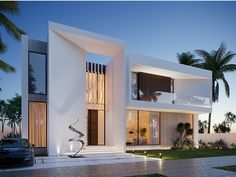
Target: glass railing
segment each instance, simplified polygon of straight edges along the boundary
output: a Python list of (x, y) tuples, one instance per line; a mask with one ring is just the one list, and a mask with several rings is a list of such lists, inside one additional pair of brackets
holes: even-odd
[[(168, 104), (185, 105), (201, 107), (209, 107), (211, 106), (211, 102), (210, 98), (206, 97), (196, 96), (182, 94), (176, 93), (161, 92), (157, 91), (158, 92), (153, 93), (151, 97), (153, 98), (151, 102), (167, 103)], [(143, 100), (141, 95), (140, 100), (142, 101), (146, 101), (148, 100)]]

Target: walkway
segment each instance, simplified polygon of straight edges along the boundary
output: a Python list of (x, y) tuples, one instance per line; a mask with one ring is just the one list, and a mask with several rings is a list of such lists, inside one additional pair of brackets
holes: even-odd
[(236, 156), (228, 156), (226, 157), (220, 157), (204, 158), (181, 160), (173, 160), (169, 161), (155, 160), (156, 161), (149, 160), (142, 162), (118, 163), (111, 164), (91, 165), (73, 167), (69, 167), (40, 169), (19, 171), (3, 171), (0, 173), (0, 177), (41, 177), (45, 176), (54, 177), (71, 177), (75, 176), (84, 177), (109, 177), (128, 176), (133, 175), (153, 173), (157, 173), (165, 175), (169, 177), (223, 177), (235, 177), (236, 173), (222, 170), (214, 169), (213, 167), (229, 165), (236, 165)]

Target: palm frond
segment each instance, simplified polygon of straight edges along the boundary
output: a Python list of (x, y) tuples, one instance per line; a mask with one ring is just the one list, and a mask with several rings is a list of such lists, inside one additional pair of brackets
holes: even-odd
[(220, 46), (215, 53), (216, 62), (219, 63), (217, 62), (221, 62), (220, 61), (226, 52), (226, 50), (227, 48), (225, 43), (223, 41)]
[(2, 60), (0, 60), (0, 70), (1, 70), (7, 73), (11, 73), (16, 71), (14, 67), (8, 64)]
[(224, 82), (225, 89), (225, 93), (228, 98), (230, 95), (230, 88), (228, 83), (225, 78), (222, 78), (223, 84)]
[(203, 60), (199, 59), (195, 59), (195, 55), (190, 52), (184, 52), (180, 54), (178, 52), (177, 54), (177, 58), (180, 64), (188, 65), (192, 66), (196, 66), (198, 64)]
[(16, 1), (1, 1), (0, 4), (0, 12), (7, 13), (11, 13), (9, 14), (15, 15), (19, 13), (18, 2)]
[(223, 66), (227, 64), (232, 61), (232, 60), (236, 55), (236, 53), (234, 53), (231, 51), (228, 52), (224, 55), (219, 63), (220, 66)]
[(1, 37), (0, 38), (0, 53), (2, 53), (6, 52), (7, 48), (7, 45), (6, 44), (2, 42)]
[(211, 58), (210, 53), (204, 50), (198, 49), (194, 51), (195, 53), (201, 57), (202, 57), (203, 60), (207, 60), (207, 59)]
[(20, 40), (22, 34), (25, 34), (25, 32), (19, 28), (4, 15), (5, 14), (0, 13), (0, 24), (2, 24), (7, 32), (17, 40)]
[(228, 65), (224, 65), (221, 69), (221, 72), (232, 72), (236, 71), (236, 64), (226, 64)]

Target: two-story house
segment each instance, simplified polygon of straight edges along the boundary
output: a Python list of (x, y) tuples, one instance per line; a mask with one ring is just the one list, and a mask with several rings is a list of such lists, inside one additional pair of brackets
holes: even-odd
[[(84, 134), (84, 140), (88, 150), (95, 153), (109, 151), (124, 152), (128, 149), (141, 149), (168, 148), (172, 146), (172, 139), (178, 135), (175, 128), (179, 122), (189, 122), (194, 130), (192, 137), (196, 146), (198, 142), (198, 115), (211, 112), (211, 94), (212, 75), (210, 71), (144, 56), (127, 54), (125, 45), (123, 41), (102, 35), (55, 23), (49, 21), (48, 36), (48, 41), (44, 42), (30, 39), (24, 35), (22, 41), (22, 115), (23, 119), (22, 136), (26, 138), (45, 154), (52, 155), (70, 153), (73, 149), (74, 144), (67, 140), (77, 135), (67, 127), (79, 119), (75, 127)], [(110, 59), (106, 64), (87, 60), (87, 53), (92, 53), (109, 57)]]

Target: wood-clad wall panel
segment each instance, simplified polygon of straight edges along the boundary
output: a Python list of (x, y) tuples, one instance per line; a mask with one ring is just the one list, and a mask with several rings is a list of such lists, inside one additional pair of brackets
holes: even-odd
[(46, 131), (47, 127), (46, 116), (46, 103), (34, 102), (29, 102), (29, 139), (30, 143), (35, 144), (37, 148), (38, 147), (46, 147), (46, 136), (47, 138)]
[(185, 123), (187, 122), (191, 124), (192, 127), (192, 114), (176, 113), (161, 112), (161, 145), (166, 146), (172, 146), (172, 140), (179, 136), (179, 134), (176, 130), (176, 128), (177, 124), (181, 122)]

